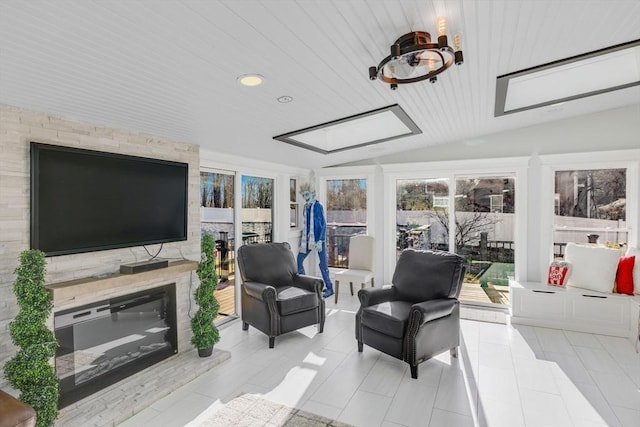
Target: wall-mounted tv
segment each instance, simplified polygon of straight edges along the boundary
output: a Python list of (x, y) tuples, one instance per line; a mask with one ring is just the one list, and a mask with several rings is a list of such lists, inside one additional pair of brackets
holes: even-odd
[(31, 248), (40, 250), (51, 256), (187, 240), (188, 179), (188, 164), (161, 160), (31, 142)]

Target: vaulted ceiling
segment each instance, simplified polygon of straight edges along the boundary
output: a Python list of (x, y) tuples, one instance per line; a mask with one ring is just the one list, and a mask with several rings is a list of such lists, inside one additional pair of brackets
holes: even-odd
[[(0, 103), (53, 113), (64, 117), (196, 143), (204, 149), (302, 167), (327, 166), (457, 141), (536, 124), (640, 103), (640, 86), (564, 103), (561, 107), (541, 108), (495, 118), (494, 109), (496, 76), (626, 42), (640, 39), (640, 2), (636, 0), (433, 0), (330, 0), (130, 1), (30, 1), (6, 0), (0, 1)], [(442, 74), (436, 84), (424, 82), (400, 86), (396, 92), (380, 81), (369, 81), (367, 69), (388, 55), (390, 43), (409, 31), (435, 31), (436, 16), (447, 16), (451, 33), (462, 32), (465, 63)], [(274, 136), (386, 106), (399, 103), (424, 133), (363, 148), (325, 155), (272, 140)], [(235, 79), (246, 72), (264, 75), (264, 84), (254, 88), (241, 87)], [(284, 95), (294, 98), (290, 103), (278, 103), (277, 98)]]

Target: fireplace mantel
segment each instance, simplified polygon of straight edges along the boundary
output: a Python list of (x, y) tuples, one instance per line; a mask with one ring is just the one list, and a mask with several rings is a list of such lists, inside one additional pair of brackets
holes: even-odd
[(100, 276), (96, 276), (49, 284), (44, 286), (53, 293), (54, 312), (64, 309), (113, 296), (130, 293), (139, 290), (157, 286), (161, 283), (168, 282), (175, 282), (176, 276), (195, 270), (199, 264), (195, 261), (183, 260), (170, 262), (168, 267), (134, 274), (124, 274), (116, 273)]
[[(199, 279), (192, 274), (199, 264), (195, 261), (181, 260), (170, 262), (167, 268), (132, 274), (114, 273), (102, 276), (95, 276), (44, 285), (53, 295), (55, 312), (77, 307), (103, 300), (165, 285), (175, 282), (176, 292), (176, 302), (178, 354), (164, 360), (103, 389), (94, 394), (61, 409), (57, 424), (73, 427), (87, 426), (88, 420), (98, 420), (101, 425), (113, 425), (121, 422), (177, 388), (185, 384), (230, 357), (228, 352), (218, 349), (214, 350), (214, 357), (200, 359), (190, 341), (191, 333), (189, 318), (190, 311), (196, 308), (191, 295)], [(50, 326), (53, 331), (54, 321), (53, 314), (50, 319)]]

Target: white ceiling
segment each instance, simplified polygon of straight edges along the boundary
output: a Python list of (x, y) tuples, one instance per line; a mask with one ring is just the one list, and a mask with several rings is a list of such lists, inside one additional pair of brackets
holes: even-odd
[[(539, 109), (494, 118), (495, 78), (503, 74), (640, 38), (640, 0), (428, 0), (329, 0), (135, 1), (34, 1), (0, 0), (0, 103), (53, 113), (64, 117), (196, 143), (204, 149), (302, 167), (321, 167), (473, 138), (502, 131), (640, 103), (640, 86), (567, 103), (560, 107)], [(396, 92), (381, 82), (368, 80), (368, 68), (387, 56), (391, 42), (408, 31), (435, 31), (435, 20), (440, 14), (448, 17), (450, 33), (463, 32), (465, 63), (442, 74), (435, 85), (425, 82), (400, 86)], [(398, 103), (422, 130), (422, 134), (363, 148), (325, 155), (272, 140), (273, 136)], [(250, 89), (236, 84), (237, 75), (256, 72), (266, 77), (264, 85)], [(290, 104), (279, 104), (276, 99), (284, 94), (295, 98)]]

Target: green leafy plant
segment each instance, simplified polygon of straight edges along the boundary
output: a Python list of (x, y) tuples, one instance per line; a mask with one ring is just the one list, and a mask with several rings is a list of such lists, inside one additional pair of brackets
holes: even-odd
[(219, 304), (214, 294), (218, 281), (218, 277), (215, 270), (215, 258), (214, 254), (215, 246), (215, 242), (212, 235), (206, 234), (202, 236), (201, 244), (202, 258), (197, 269), (197, 274), (200, 280), (200, 284), (194, 294), (195, 300), (199, 308), (191, 320), (191, 325), (193, 333), (191, 343), (199, 349), (209, 349), (220, 340), (219, 331), (214, 322), (219, 310)]
[(25, 250), (20, 255), (20, 263), (15, 272), (17, 276), (13, 286), (13, 291), (16, 296), (19, 312), (9, 326), (10, 335), (14, 344), (19, 347), (17, 354), (4, 365), (4, 374), (10, 384), (21, 392), (19, 399), (33, 407), (37, 414), (37, 427), (45, 427), (52, 426), (58, 414), (57, 408), (59, 392), (59, 382), (54, 369), (49, 361), (55, 354), (58, 344), (52, 331), (45, 325), (53, 307), (52, 295), (44, 286), (46, 267), (45, 253), (37, 250)]

